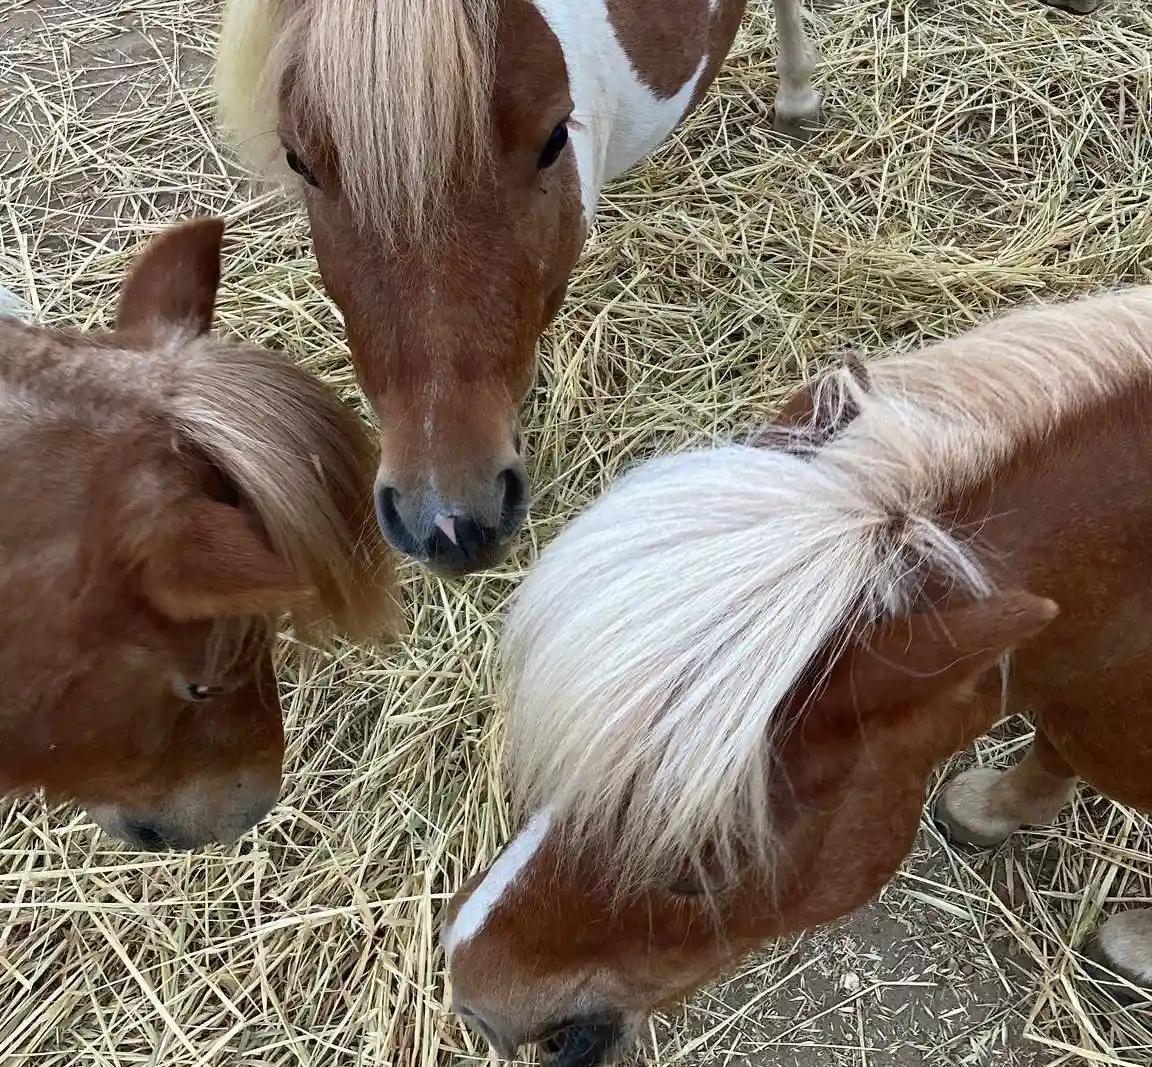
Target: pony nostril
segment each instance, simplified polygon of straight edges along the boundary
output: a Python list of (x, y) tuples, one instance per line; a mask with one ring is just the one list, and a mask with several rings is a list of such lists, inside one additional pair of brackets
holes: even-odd
[(126, 832), (132, 838), (133, 842), (145, 851), (158, 852), (167, 850), (167, 842), (161, 833), (153, 827), (144, 823), (133, 821), (125, 825)]
[(501, 518), (513, 518), (518, 521), (526, 507), (528, 492), (528, 486), (527, 477), (521, 469), (514, 467), (509, 467), (500, 473), (497, 479), (498, 486), (502, 494)]
[(398, 506), (400, 495), (393, 486), (380, 486), (375, 493), (374, 502), (378, 524), (383, 535), (397, 550), (409, 555), (420, 557), (424, 555), (423, 548), (407, 527), (399, 513)]
[(624, 1036), (622, 1021), (614, 1017), (607, 1017), (603, 1019), (570, 1024), (552, 1033), (539, 1043), (542, 1058), (547, 1067), (598, 1067), (614, 1059)]

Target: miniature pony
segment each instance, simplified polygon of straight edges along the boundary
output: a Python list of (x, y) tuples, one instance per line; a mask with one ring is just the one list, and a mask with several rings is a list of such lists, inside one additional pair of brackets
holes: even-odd
[(0, 673), (0, 793), (44, 791), (85, 805), (101, 828), (142, 849), (187, 848), (233, 840), (261, 819), (278, 799), (284, 739), (272, 655), (277, 619), (291, 613), (301, 635), (323, 637), (325, 630), (378, 641), (396, 630), (398, 619), (389, 552), (375, 529), (368, 501), (374, 466), (372, 442), (359, 418), (319, 382), (281, 356), (242, 343), (208, 338), (219, 277), (223, 222), (203, 218), (162, 233), (140, 255), (123, 284), (115, 331), (80, 335), (0, 319)]
[[(1121, 803), (1152, 811), (1152, 372), (1152, 286), (1057, 306), (1019, 311), (948, 342), (830, 374), (796, 395), (780, 424), (757, 442), (657, 458), (626, 476), (551, 542), (517, 594), (502, 641), (508, 704), (506, 763), (512, 797), (529, 817), (491, 867), (459, 890), (442, 933), (457, 1010), (504, 1055), (538, 1040), (558, 1067), (584, 1067), (611, 1059), (654, 1008), (682, 997), (764, 941), (835, 919), (864, 903), (892, 877), (913, 843), (932, 769), (984, 732), (1003, 714), (1005, 699), (1032, 715), (1037, 734), (1025, 759), (1010, 771), (974, 768), (945, 789), (937, 816), (958, 836), (985, 846), (1056, 816), (1082, 778)], [(1109, 917), (1098, 932), (1091, 956), (1134, 985), (1152, 985), (1152, 909)]]
[[(463, 573), (500, 560), (528, 512), (529, 485), (521, 457), (518, 407), (533, 380), (537, 339), (564, 299), (568, 278), (593, 223), (603, 186), (654, 150), (700, 102), (728, 53), (745, 8), (741, 0), (229, 0), (220, 34), (217, 81), (222, 121), (247, 163), (261, 173), (300, 178), (321, 275), (343, 316), (357, 376), (382, 425), (375, 504), (381, 528), (396, 548), (444, 573)], [(822, 101), (811, 83), (817, 55), (805, 37), (799, 0), (773, 0), (779, 39), (775, 125), (793, 135), (811, 130)], [(1055, 0), (1068, 10), (1091, 11), (1099, 0)]]

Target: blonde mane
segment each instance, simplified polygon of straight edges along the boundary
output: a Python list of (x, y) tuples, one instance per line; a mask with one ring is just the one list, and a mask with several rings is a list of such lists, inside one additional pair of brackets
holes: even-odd
[(333, 632), (350, 639), (378, 644), (388, 642), (400, 632), (402, 620), (391, 555), (377, 529), (371, 505), (376, 456), (373, 442), (361, 420), (315, 379), (282, 356), (253, 347), (197, 341), (181, 353), (182, 365), (163, 403), (177, 433), (225, 472), (260, 518), (272, 547), (318, 594), (317, 610), (292, 620), (298, 637), (322, 641)]
[(342, 189), (360, 219), (388, 234), (399, 225), (418, 233), (455, 168), (481, 165), (489, 156), (497, 0), (229, 0), (222, 25), (216, 70), (216, 89), (221, 120), (246, 163), (258, 172), (286, 176), (279, 136), (282, 91), (289, 86), (288, 105), (297, 126), (320, 128), (331, 138), (338, 158)]
[(773, 746), (781, 707), (817, 659), (847, 635), (915, 608), (926, 570), (949, 578), (973, 597), (990, 593), (990, 579), (973, 549), (937, 520), (936, 511), (948, 495), (979, 483), (1026, 441), (1038, 441), (1062, 420), (1152, 373), (1152, 286), (1062, 305), (1013, 313), (953, 340), (869, 364), (870, 385), (864, 390), (848, 371), (834, 372), (820, 383), (822, 409), (852, 406), (860, 413), (829, 441), (808, 453), (731, 445), (655, 459), (629, 473), (562, 531), (517, 591), (501, 643), (508, 713), (504, 763), (514, 801), (522, 810), (546, 806), (574, 843), (606, 848), (622, 887), (659, 882), (708, 855), (729, 869), (748, 855), (770, 873), (775, 842), (769, 803)]

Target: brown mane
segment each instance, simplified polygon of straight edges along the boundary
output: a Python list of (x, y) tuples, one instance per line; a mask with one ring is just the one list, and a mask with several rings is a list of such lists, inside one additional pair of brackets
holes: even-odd
[[(281, 356), (252, 346), (196, 340), (173, 349), (171, 360), (159, 359), (156, 349), (144, 354), (118, 346), (115, 335), (100, 337), (45, 331), (8, 320), (0, 322), (0, 407), (28, 404), (89, 425), (108, 452), (106, 462), (124, 464), (124, 448), (155, 446), (158, 441), (189, 465), (206, 460), (223, 474), (254, 513), (270, 546), (317, 594), (312, 608), (294, 612), (293, 629), (307, 641), (323, 641), (335, 634), (370, 643), (392, 638), (400, 623), (388, 548), (377, 533), (370, 503), (375, 445), (358, 415), (335, 399), (319, 382)], [(253, 619), (241, 627), (233, 620), (217, 624), (246, 641)], [(122, 363), (125, 372), (114, 381), (104, 373), (109, 363)], [(146, 443), (127, 427), (144, 416)], [(93, 353), (99, 353), (101, 367), (93, 366)]]
[[(295, 614), (293, 622), (298, 635), (316, 639), (334, 633), (356, 640), (374, 642), (394, 636), (401, 622), (392, 581), (390, 552), (377, 531), (370, 501), (376, 447), (358, 415), (335, 400), (313, 377), (294, 367), (286, 374), (286, 359), (254, 347), (216, 348), (210, 359), (187, 358), (180, 371), (180, 387), (166, 400), (172, 423), (193, 448), (199, 449), (233, 481), (236, 487), (257, 514), (274, 550), (319, 593), (318, 611)], [(356, 442), (355, 454), (349, 453), (349, 442)]]

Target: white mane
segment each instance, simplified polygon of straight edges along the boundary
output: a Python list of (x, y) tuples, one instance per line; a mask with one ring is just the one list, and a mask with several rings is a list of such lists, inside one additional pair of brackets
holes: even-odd
[(733, 445), (651, 460), (626, 476), (560, 533), (521, 585), (507, 621), (502, 648), (508, 711), (505, 763), (514, 800), (523, 807), (549, 806), (575, 840), (607, 846), (623, 883), (667, 879), (709, 845), (721, 863), (732, 863), (738, 849), (768, 866), (774, 840), (768, 800), (771, 756), (779, 708), (815, 658), (846, 631), (912, 610), (925, 568), (947, 575), (974, 596), (987, 595), (990, 585), (977, 557), (936, 520), (935, 511), (946, 494), (975, 484), (1027, 440), (1036, 439), (1062, 419), (1152, 371), (1152, 286), (1060, 306), (1017, 312), (949, 342), (870, 364), (866, 393), (846, 371), (829, 375), (820, 388), (833, 407), (849, 400), (860, 412), (832, 441), (808, 455)]

